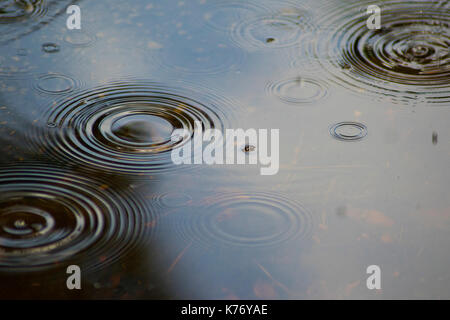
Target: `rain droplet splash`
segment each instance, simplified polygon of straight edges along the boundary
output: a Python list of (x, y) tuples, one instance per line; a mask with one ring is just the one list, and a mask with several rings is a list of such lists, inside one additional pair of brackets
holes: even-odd
[(305, 239), (309, 237), (313, 228), (313, 220), (311, 214), (298, 203), (279, 195), (264, 193), (231, 193), (205, 199), (199, 203), (189, 207), (184, 207), (182, 213), (169, 216), (174, 219), (172, 228), (186, 241), (195, 241), (201, 245), (207, 246), (246, 247), (251, 248), (276, 246), (301, 238)]
[(275, 96), (285, 103), (292, 104), (306, 104), (315, 102), (327, 96), (328, 92), (328, 88), (324, 82), (310, 78), (297, 77), (282, 80), (275, 83), (271, 83), (266, 87), (266, 91), (270, 94)]
[[(313, 55), (318, 58), (324, 69), (330, 72), (334, 82), (354, 91), (379, 98), (386, 97), (394, 101), (408, 102), (420, 96), (430, 103), (448, 103), (450, 99), (449, 89), (450, 85), (450, 10), (433, 7), (429, 1), (402, 2), (396, 1), (386, 1), (382, 3), (382, 28), (378, 30), (369, 30), (366, 25), (368, 17), (364, 9), (373, 2), (361, 1), (356, 4), (345, 3), (322, 9), (324, 14), (318, 24), (329, 29), (328, 35), (313, 43)], [(349, 66), (348, 70), (343, 70), (342, 66)]]
[(70, 3), (70, 1), (51, 0), (4, 0), (0, 2), (0, 43), (12, 41), (41, 28), (46, 25), (58, 15), (64, 12), (67, 7)]
[(137, 196), (108, 185), (94, 179), (85, 178), (63, 170), (34, 165), (1, 168), (0, 176), (0, 270), (13, 271), (35, 270), (50, 267), (60, 262), (76, 262), (86, 270), (93, 270), (105, 267), (131, 251), (150, 236), (145, 234), (150, 230), (145, 228), (146, 223), (150, 221), (153, 214)]
[[(209, 94), (206, 89), (199, 90), (186, 87), (176, 88), (157, 83), (142, 81), (123, 82), (119, 81), (90, 90), (84, 91), (61, 101), (47, 111), (44, 120), (46, 124), (55, 124), (51, 130), (41, 125), (33, 137), (41, 137), (41, 145), (45, 146), (47, 152), (57, 159), (79, 163), (87, 168), (133, 174), (151, 173), (173, 169), (190, 167), (182, 165), (177, 166), (172, 163), (170, 151), (192, 141), (195, 130), (195, 121), (201, 121), (204, 130), (212, 128), (223, 130), (229, 119), (221, 109), (233, 110), (233, 104), (214, 94)], [(184, 129), (186, 134), (177, 141), (172, 141), (172, 134), (175, 129)]]
[(356, 122), (340, 122), (331, 126), (330, 131), (331, 135), (338, 140), (349, 141), (362, 140), (367, 134), (367, 128), (364, 124)]
[(20, 22), (24, 20), (29, 19), (33, 17), (38, 17), (46, 13), (46, 8), (44, 5), (44, 1), (40, 0), (7, 0), (0, 3), (0, 24), (6, 24)]
[(48, 42), (43, 44), (42, 45), (42, 50), (47, 53), (55, 53), (60, 51), (60, 49), (59, 45), (55, 43)]
[(298, 44), (302, 36), (311, 30), (312, 26), (312, 16), (308, 10), (298, 7), (291, 6), (284, 8), (279, 8), (270, 13), (258, 16), (252, 19), (244, 19), (234, 26), (232, 32), (232, 39), (240, 46), (246, 49), (251, 50), (262, 48), (280, 48), (294, 46)]

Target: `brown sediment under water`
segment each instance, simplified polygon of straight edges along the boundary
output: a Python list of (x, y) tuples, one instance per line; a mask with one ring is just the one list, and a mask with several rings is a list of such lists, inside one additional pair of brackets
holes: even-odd
[[(448, 196), (450, 184), (450, 2), (380, 0), (381, 26), (369, 30), (367, 8), (373, 1), (306, 0), (218, 1), (57, 1), (0, 1), (0, 298), (159, 299), (358, 299), (450, 298), (450, 200)], [(273, 175), (260, 175), (259, 164), (174, 164), (171, 152), (190, 145), (192, 153), (202, 152), (202, 146), (195, 143), (198, 133), (239, 129), (279, 129), (279, 171)], [(78, 265), (82, 272), (82, 291), (65, 289), (68, 265)], [(236, 153), (248, 159), (261, 155), (259, 141), (236, 142)], [(368, 290), (366, 267), (377, 264), (381, 269), (382, 291)], [(66, 8), (73, 3), (81, 8), (81, 30), (68, 30)]]

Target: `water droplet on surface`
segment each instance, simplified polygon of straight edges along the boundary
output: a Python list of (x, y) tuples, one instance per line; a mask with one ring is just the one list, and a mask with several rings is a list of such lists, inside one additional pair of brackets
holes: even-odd
[(51, 42), (42, 44), (42, 50), (47, 53), (55, 53), (60, 51), (60, 49), (59, 45), (55, 43), (49, 43)]

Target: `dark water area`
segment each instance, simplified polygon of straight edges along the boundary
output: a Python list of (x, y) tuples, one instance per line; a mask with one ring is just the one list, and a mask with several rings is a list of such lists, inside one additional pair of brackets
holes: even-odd
[[(105, 1), (0, 0), (0, 298), (115, 299), (450, 299), (450, 3), (446, 1), (413, 1), (263, 0)], [(260, 175), (259, 165), (174, 165), (170, 153), (194, 138), (200, 120), (204, 129), (280, 129), (279, 170), (276, 175)], [(81, 8), (81, 30), (68, 30), (66, 8), (73, 3)], [(67, 266), (80, 265), (82, 290), (67, 290)], [(368, 29), (366, 8), (373, 3), (381, 7), (381, 29)], [(368, 290), (366, 268), (377, 264), (381, 270), (381, 290)], [(248, 155), (258, 151), (259, 146), (244, 145), (239, 150)], [(187, 132), (176, 141), (171, 138), (174, 130)]]

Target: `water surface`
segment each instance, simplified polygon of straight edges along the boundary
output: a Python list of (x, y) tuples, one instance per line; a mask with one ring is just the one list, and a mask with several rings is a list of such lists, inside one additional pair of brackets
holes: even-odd
[[(231, 0), (155, 1), (25, 1), (0, 1), (0, 298), (229, 299), (356, 299), (450, 298), (450, 184), (450, 52), (450, 4), (446, 1), (381, 1), (382, 29), (368, 30), (366, 8), (374, 1), (292, 0), (235, 1)], [(202, 121), (204, 129), (249, 128), (280, 129), (280, 171), (274, 176), (261, 176), (255, 165), (197, 165), (175, 166), (170, 159), (171, 150), (191, 141), (195, 132), (195, 121)], [(65, 290), (66, 269), (71, 263), (82, 267), (82, 291)], [(67, 30), (65, 8), (72, 3), (81, 7), (82, 30)], [(374, 264), (381, 267), (382, 290), (368, 290), (366, 268)], [(188, 132), (176, 143), (169, 138), (176, 128)], [(241, 152), (254, 153), (259, 147), (242, 145)]]

